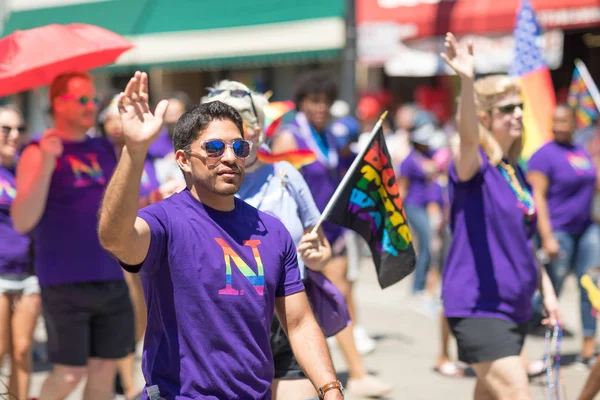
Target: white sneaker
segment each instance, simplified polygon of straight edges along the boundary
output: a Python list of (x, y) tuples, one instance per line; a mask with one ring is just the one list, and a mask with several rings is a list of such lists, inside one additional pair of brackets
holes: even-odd
[(356, 346), (358, 351), (361, 355), (365, 355), (371, 353), (375, 350), (376, 346), (376, 341), (369, 336), (365, 329), (361, 326), (355, 326), (353, 329), (353, 334)]
[(347, 387), (349, 392), (355, 396), (362, 397), (381, 397), (389, 394), (392, 390), (391, 386), (379, 380), (372, 375), (368, 375), (359, 379), (349, 378)]

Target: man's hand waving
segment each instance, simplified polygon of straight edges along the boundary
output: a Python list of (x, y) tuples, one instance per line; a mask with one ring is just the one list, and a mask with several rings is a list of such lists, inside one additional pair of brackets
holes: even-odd
[(148, 84), (148, 78), (147, 73), (137, 71), (127, 84), (125, 91), (121, 93), (118, 102), (118, 106), (123, 128), (123, 133), (127, 148), (131, 151), (135, 151), (139, 149), (147, 150), (150, 145), (158, 136), (162, 127), (163, 119), (168, 106), (168, 100), (162, 100), (157, 106), (153, 115), (149, 107)]

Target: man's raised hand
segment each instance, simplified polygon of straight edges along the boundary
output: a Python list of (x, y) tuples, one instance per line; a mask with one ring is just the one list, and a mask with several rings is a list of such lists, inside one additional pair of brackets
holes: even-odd
[(120, 94), (118, 102), (118, 106), (123, 128), (123, 133), (126, 145), (130, 150), (136, 148), (143, 148), (147, 149), (150, 145), (159, 135), (163, 122), (163, 118), (168, 106), (168, 100), (162, 100), (156, 107), (154, 115), (149, 108), (148, 83), (148, 77), (146, 73), (137, 71), (127, 84), (125, 91)]

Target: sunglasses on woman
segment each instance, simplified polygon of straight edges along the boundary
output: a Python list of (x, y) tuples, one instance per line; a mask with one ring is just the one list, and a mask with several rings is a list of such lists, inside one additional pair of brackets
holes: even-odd
[(26, 130), (25, 126), (10, 126), (4, 125), (0, 127), (0, 128), (3, 134), (7, 136), (10, 134), (13, 129), (16, 130), (17, 130), (18, 134), (21, 135), (25, 134)]
[(100, 101), (101, 100), (97, 97), (82, 96), (78, 98), (70, 94), (66, 94), (60, 97), (62, 99), (69, 100), (73, 100), (77, 101), (80, 105), (85, 106), (90, 102), (94, 102), (94, 105), (98, 105)]
[(505, 114), (513, 114), (515, 110), (518, 106), (523, 112), (524, 108), (524, 104), (522, 103), (518, 103), (514, 104), (509, 104), (495, 107), (502, 113)]
[[(249, 156), (252, 146), (251, 142), (243, 139), (239, 139), (229, 142), (218, 139), (213, 139), (200, 142), (200, 144), (207, 154), (208, 158), (219, 158), (223, 156), (227, 147), (229, 147), (233, 150), (234, 154), (237, 158), (245, 159)], [(184, 151), (191, 154), (194, 153), (188, 146)]]
[(217, 96), (222, 93), (229, 92), (230, 96), (234, 98), (243, 98), (247, 96), (250, 97), (250, 101), (253, 112), (257, 122), (258, 120), (258, 116), (253, 100), (251, 92), (244, 90), (232, 90), (225, 89), (221, 90), (212, 90), (207, 97), (211, 98)]

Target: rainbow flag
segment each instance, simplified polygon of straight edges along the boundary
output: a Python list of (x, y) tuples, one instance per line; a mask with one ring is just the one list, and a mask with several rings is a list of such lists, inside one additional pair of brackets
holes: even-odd
[(276, 154), (272, 154), (264, 149), (260, 148), (257, 152), (257, 158), (261, 161), (268, 164), (272, 164), (276, 162), (282, 161), (286, 161), (293, 165), (297, 170), (316, 161), (317, 157), (316, 157), (315, 153), (307, 149), (303, 149)]
[(387, 149), (381, 123), (373, 134), (371, 142), (366, 151), (357, 157), (350, 168), (350, 172), (346, 175), (327, 206), (328, 213), (323, 213), (327, 221), (353, 230), (363, 237), (369, 246), (376, 270), (381, 289), (392, 285), (408, 276), (415, 268), (416, 256), (408, 223), (403, 207), (403, 201), (400, 194), (390, 155)]
[[(579, 65), (583, 64), (582, 67), (585, 68), (585, 66), (582, 62), (576, 63), (576, 65), (569, 89), (568, 100), (567, 99), (569, 105), (576, 109), (577, 123), (578, 129), (583, 129), (589, 126), (600, 116), (592, 95), (591, 90), (587, 85), (582, 73), (579, 68)], [(596, 93), (598, 88), (591, 88), (596, 89)]]
[(273, 102), (269, 103), (264, 107), (265, 121), (265, 126), (264, 128), (266, 137), (268, 138), (274, 135), (282, 125), (285, 116), (290, 112), (295, 109), (295, 104), (291, 101), (282, 101), (278, 102)]
[(552, 138), (552, 115), (556, 104), (555, 95), (549, 70), (543, 58), (542, 50), (536, 44), (540, 29), (536, 19), (534, 10), (529, 0), (522, 0), (521, 5), (517, 13), (516, 25), (514, 30), (515, 50), (515, 57), (511, 65), (510, 74), (519, 78), (524, 105), (523, 123), (524, 127), (524, 146), (522, 154), (523, 159), (528, 160), (535, 151)]

